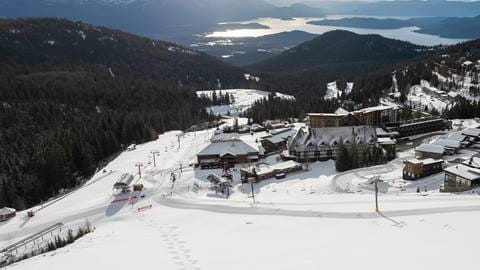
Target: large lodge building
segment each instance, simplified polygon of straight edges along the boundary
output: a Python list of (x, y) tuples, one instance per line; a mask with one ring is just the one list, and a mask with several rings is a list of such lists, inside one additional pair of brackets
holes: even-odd
[(334, 113), (312, 113), (308, 114), (308, 123), (311, 128), (338, 127), (347, 126), (381, 126), (385, 123), (392, 122), (397, 122), (397, 116), (398, 108), (391, 106), (382, 106), (384, 105), (362, 109), (357, 111), (349, 112), (341, 108), (340, 108)]
[(400, 109), (396, 106), (379, 105), (381, 106), (365, 108), (357, 111), (349, 112), (340, 107), (335, 113), (309, 113), (307, 123), (312, 128), (338, 127), (353, 126), (361, 126), (380, 127), (385, 130), (385, 134), (395, 134), (396, 137), (406, 137), (424, 133), (447, 129), (451, 129), (451, 122), (440, 118), (422, 118), (401, 122), (399, 120), (398, 113)]

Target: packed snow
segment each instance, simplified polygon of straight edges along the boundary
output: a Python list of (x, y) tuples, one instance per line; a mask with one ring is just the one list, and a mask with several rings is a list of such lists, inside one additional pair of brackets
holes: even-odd
[(447, 100), (440, 97), (442, 96), (440, 95), (447, 94), (442, 91), (434, 87), (430, 86), (429, 82), (422, 80), (420, 85), (415, 85), (410, 88), (410, 92), (407, 97), (407, 103), (412, 107), (419, 110), (423, 111), (427, 108), (430, 112), (433, 108), (434, 109), (439, 112), (446, 110), (451, 103)]
[(338, 89), (337, 82), (335, 81), (327, 84), (327, 88), (326, 92), (324, 96), (324, 99), (328, 100), (329, 99), (335, 99), (340, 97), (345, 94), (346, 95), (350, 93), (353, 89), (354, 83), (352, 82), (348, 82), (345, 89), (343, 91)]
[[(270, 93), (265, 91), (250, 89), (224, 89), (218, 90), (196, 91), (199, 97), (204, 96), (211, 98), (214, 91), (215, 91), (217, 95), (222, 94), (222, 95), (229, 94), (233, 95), (235, 101), (231, 104), (214, 106), (207, 108), (207, 111), (215, 115), (224, 115), (233, 114), (237, 112), (240, 113), (244, 112), (250, 108), (255, 102), (268, 97)], [(275, 97), (278, 98), (288, 100), (295, 100), (295, 97), (277, 92), (275, 92)]]
[[(86, 185), (71, 194), (45, 205), (32, 208), (40, 209), (33, 218), (26, 218), (26, 211), (19, 212), (16, 218), (0, 225), (0, 248), (58, 222), (63, 222), (67, 227), (90, 221), (96, 230), (67, 247), (10, 265), (7, 269), (129, 269), (285, 269), (410, 269), (474, 269), (478, 263), (476, 244), (480, 239), (478, 234), (480, 206), (480, 196), (474, 192), (459, 194), (442, 194), (437, 191), (444, 177), (442, 173), (414, 182), (401, 181), (402, 161), (413, 156), (412, 150), (399, 153), (398, 158), (388, 164), (341, 173), (336, 173), (334, 161), (319, 162), (308, 164), (308, 169), (287, 175), (283, 180), (266, 180), (254, 185), (255, 205), (251, 196), (250, 185), (239, 183), (239, 165), (233, 170), (234, 185), (229, 199), (210, 191), (206, 176), (222, 170), (201, 170), (194, 167), (196, 153), (207, 146), (214, 130), (206, 130), (192, 133), (168, 132), (159, 136), (158, 140), (141, 145), (123, 153), (92, 177)], [(111, 186), (126, 172), (136, 176), (132, 182), (142, 184), (147, 188), (135, 198), (132, 194), (115, 194)], [(374, 212), (373, 188), (369, 180), (374, 175), (379, 175), (386, 182), (380, 186), (380, 214)], [(261, 134), (245, 134), (240, 138), (254, 145)], [(455, 121), (456, 128), (476, 125), (474, 120), (461, 122)], [(280, 162), (278, 156), (270, 156), (264, 161), (272, 165)], [(134, 164), (143, 163), (141, 179)], [(155, 156), (157, 167), (153, 165), (152, 151), (160, 152)], [(152, 205), (142, 212), (137, 209)], [(171, 183), (172, 172), (177, 180)], [(416, 193), (417, 187), (421, 187), (422, 193)]]

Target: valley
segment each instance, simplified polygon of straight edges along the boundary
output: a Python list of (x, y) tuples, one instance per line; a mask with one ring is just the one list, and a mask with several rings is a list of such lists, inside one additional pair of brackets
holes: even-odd
[(462, 2), (441, 0), (352, 2), (310, 0), (298, 3), (285, 0), (0, 0), (0, 217), (0, 269), (165, 269), (169, 270), (264, 269), (403, 269), (420, 270), (475, 269), (480, 207), (480, 40), (476, 27), (480, 12), (480, 1)]

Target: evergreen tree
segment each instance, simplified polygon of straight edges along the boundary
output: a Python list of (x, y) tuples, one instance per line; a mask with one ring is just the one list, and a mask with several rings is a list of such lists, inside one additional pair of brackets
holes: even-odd
[(349, 170), (350, 166), (350, 159), (348, 150), (346, 146), (342, 143), (341, 143), (338, 149), (339, 149), (337, 154), (336, 157), (336, 167), (337, 171), (342, 172)]

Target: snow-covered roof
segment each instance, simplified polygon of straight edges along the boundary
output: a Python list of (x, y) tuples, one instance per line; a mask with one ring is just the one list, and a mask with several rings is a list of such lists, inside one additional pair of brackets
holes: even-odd
[(467, 66), (471, 65), (474, 63), (472, 61), (466, 60), (468, 61), (464, 61), (462, 64), (462, 65)]
[(311, 116), (335, 116), (342, 117), (347, 115), (348, 114), (344, 114), (330, 113), (309, 113), (306, 115)]
[(291, 128), (287, 128), (289, 129), (285, 129), (277, 131), (272, 131), (271, 133), (272, 135), (266, 138), (264, 138), (274, 144), (276, 144), (285, 141), (296, 133), (296, 130)]
[(340, 107), (334, 112), (337, 114), (348, 114), (349, 112), (343, 108), (341, 107)]
[(415, 149), (415, 151), (431, 153), (442, 154), (444, 153), (444, 146), (440, 145), (432, 144), (423, 144), (421, 145)]
[(435, 159), (429, 158), (420, 160), (418, 159), (415, 158), (407, 160), (407, 162), (415, 164), (422, 164), (427, 165), (435, 163), (443, 163), (444, 161), (440, 159)]
[(299, 130), (290, 145), (299, 149), (311, 147), (328, 146), (333, 146), (339, 144), (349, 144), (354, 142), (354, 140), (358, 143), (377, 143), (377, 138), (375, 128), (364, 126), (354, 126), (350, 127), (337, 127), (315, 128), (309, 128), (307, 132), (303, 129)]
[(378, 143), (382, 145), (396, 144), (396, 140), (395, 140), (388, 138), (381, 138), (381, 137), (377, 139)]
[(382, 136), (383, 137), (388, 136), (392, 136), (394, 137), (399, 135), (400, 134), (396, 131), (392, 132), (388, 132), (386, 131), (382, 128), (376, 128), (376, 132), (378, 137)]
[(287, 161), (279, 163), (272, 165), (264, 164), (256, 166), (252, 166), (244, 169), (241, 169), (251, 173), (255, 168), (257, 175), (263, 175), (272, 173), (276, 171), (283, 171), (289, 169), (291, 169), (296, 167), (303, 166), (299, 163), (294, 161)]
[(211, 174), (207, 176), (207, 179), (211, 182), (215, 184), (226, 183), (230, 182), (226, 179), (216, 174)]
[(460, 148), (460, 142), (456, 140), (446, 139), (440, 139), (432, 143), (436, 145), (441, 145), (445, 147), (452, 148)]
[(480, 137), (480, 129), (473, 128), (469, 128), (462, 131), (463, 136), (464, 135), (476, 137)]
[(453, 140), (460, 142), (464, 141), (466, 138), (467, 137), (460, 132), (453, 132), (448, 134), (447, 134), (442, 137), (442, 138), (446, 139)]
[(265, 128), (259, 124), (253, 123), (255, 124), (252, 124), (250, 128), (253, 130), (261, 129)]
[(394, 109), (396, 108), (392, 106), (381, 105), (373, 107), (372, 107), (361, 109), (355, 112), (363, 112), (367, 113), (369, 112), (380, 111), (392, 109)]
[(210, 140), (212, 142), (223, 142), (234, 141), (238, 141), (239, 139), (239, 135), (236, 133), (220, 133), (212, 136)]
[(380, 105), (378, 106), (365, 108), (353, 112), (349, 112), (342, 108), (341, 107), (337, 109), (334, 113), (309, 113), (306, 115), (311, 116), (328, 116), (332, 117), (336, 116), (338, 117), (342, 117), (346, 116), (350, 114), (360, 114), (373, 112), (377, 111), (381, 111), (393, 109), (397, 109), (399, 107), (397, 106), (384, 105)]
[(198, 153), (199, 156), (212, 156), (216, 155), (221, 156), (225, 155), (230, 154), (234, 156), (242, 155), (246, 155), (250, 153), (256, 153), (258, 156), (258, 151), (246, 143), (240, 140), (233, 141), (225, 141), (213, 142), (205, 148)]
[(462, 164), (458, 164), (460, 165), (453, 166), (445, 169), (446, 172), (456, 175), (471, 181), (476, 180), (480, 180), (480, 169), (475, 169)]
[(461, 164), (467, 165), (467, 166), (480, 169), (480, 158), (478, 157), (473, 157), (470, 159), (466, 160)]
[(448, 91), (448, 96), (453, 97), (451, 98), (456, 98), (459, 94), (457, 92), (451, 91), (449, 93)]
[(16, 212), (16, 210), (12, 208), (4, 207), (0, 209), (0, 215), (6, 215), (11, 214)]

